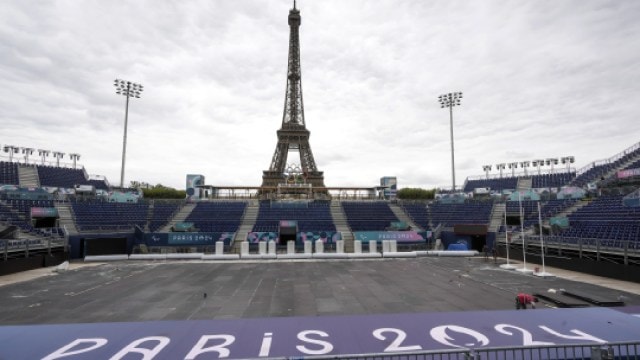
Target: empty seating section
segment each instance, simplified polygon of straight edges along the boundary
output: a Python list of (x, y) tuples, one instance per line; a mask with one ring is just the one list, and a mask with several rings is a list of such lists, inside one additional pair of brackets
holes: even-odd
[(508, 201), (506, 204), (506, 211), (508, 216), (520, 216), (520, 203), (522, 207), (522, 214), (524, 221), (524, 226), (525, 228), (538, 223), (537, 201), (525, 200), (520, 202), (518, 201)]
[(6, 162), (2, 161), (0, 164), (0, 185), (19, 185), (18, 167), (17, 163)]
[(624, 167), (624, 170), (635, 169), (640, 168), (640, 159), (639, 159)]
[(5, 203), (0, 203), (0, 222), (4, 222), (13, 225), (18, 226), (22, 231), (35, 234), (46, 237), (53, 236), (62, 236), (63, 232), (62, 229), (56, 227), (50, 228), (36, 228), (32, 225), (31, 218), (31, 207), (42, 207), (46, 208), (55, 207), (53, 200), (24, 200), (10, 199), (2, 201)]
[[(555, 200), (543, 201), (540, 203), (541, 207), (540, 212), (543, 221), (558, 214), (576, 203), (579, 200), (567, 199), (561, 199), (559, 200)], [(539, 224), (539, 218), (537, 205), (539, 201), (524, 200), (526, 201), (522, 201), (522, 205), (524, 221), (524, 227), (527, 228)], [(518, 201), (510, 201), (506, 203), (507, 216), (519, 216), (519, 208), (520, 206)]]
[(66, 188), (72, 188), (76, 185), (88, 185), (91, 183), (85, 177), (84, 171), (80, 169), (74, 169), (55, 167), (41, 165), (43, 166), (37, 166), (38, 174), (41, 186), (59, 187)]
[(637, 242), (640, 237), (640, 207), (624, 207), (621, 194), (614, 196), (604, 196), (597, 199), (569, 215), (569, 228), (561, 233), (562, 236), (569, 237), (590, 238), (610, 240), (612, 244), (604, 244), (607, 246), (622, 246), (615, 241), (632, 241)]
[(531, 176), (532, 180), (532, 188), (556, 188), (564, 186), (570, 183), (573, 178), (575, 177), (575, 173), (564, 172), (562, 173), (544, 174)]
[(640, 147), (636, 149), (625, 154), (616, 160), (614, 161), (608, 161), (602, 164), (596, 165), (596, 163), (593, 163), (591, 168), (581, 174), (574, 179), (571, 184), (577, 186), (582, 187), (593, 181), (599, 180), (607, 174), (611, 170), (620, 168), (623, 164), (632, 159), (640, 155)]
[(468, 201), (461, 204), (448, 204), (434, 203), (428, 206), (431, 216), (431, 220), (434, 226), (441, 224), (446, 227), (451, 227), (457, 224), (489, 224), (491, 213), (493, 206), (493, 202), (489, 201)]
[(464, 192), (472, 192), (476, 188), (489, 188), (496, 191), (509, 190), (513, 190), (517, 188), (518, 178), (516, 177), (506, 177), (502, 178), (488, 179), (468, 180), (464, 188)]
[(614, 168), (614, 164), (603, 164), (601, 165), (594, 166), (585, 172), (579, 175), (573, 180), (571, 184), (575, 186), (582, 187), (586, 186), (589, 183), (594, 181), (599, 180), (610, 171)]
[(383, 231), (390, 226), (391, 222), (395, 222), (399, 221), (386, 202), (377, 201), (375, 202), (349, 202), (342, 202), (342, 206), (347, 219), (347, 221), (352, 231)]
[(145, 203), (127, 203), (105, 202), (73, 202), (71, 203), (78, 230), (82, 231), (103, 230), (130, 230), (134, 225), (144, 228), (147, 221), (148, 209), (149, 205)]
[(93, 185), (98, 191), (98, 189), (103, 190), (109, 190), (109, 188), (104, 180), (101, 180), (94, 179), (90, 180), (87, 180), (86, 183), (88, 185)]
[(417, 225), (424, 229), (430, 229), (429, 222), (429, 215), (428, 210), (426, 204), (422, 203), (423, 204), (402, 204), (403, 209)]
[(202, 202), (198, 203), (193, 210), (184, 221), (192, 223), (201, 232), (236, 232), (239, 227), (243, 217), (247, 202), (221, 201), (219, 202)]
[(580, 200), (574, 199), (558, 199), (554, 200), (551, 200), (541, 203), (541, 213), (543, 220), (548, 219), (555, 216), (577, 203)]
[(261, 201), (257, 219), (253, 229), (254, 232), (279, 232), (279, 220), (292, 220), (297, 221), (299, 232), (325, 231), (336, 231), (330, 209), (330, 203), (326, 201), (292, 202), (281, 202)]
[(171, 202), (167, 202), (155, 201), (153, 205), (152, 212), (152, 217), (149, 223), (149, 231), (154, 232), (156, 231), (168, 223), (172, 216), (178, 211), (180, 207), (180, 203)]

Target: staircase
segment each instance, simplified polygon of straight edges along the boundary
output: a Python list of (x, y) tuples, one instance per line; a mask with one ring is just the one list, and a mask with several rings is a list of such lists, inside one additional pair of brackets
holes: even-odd
[[(570, 214), (585, 206), (589, 204), (589, 201), (582, 200), (578, 202), (577, 202), (573, 205), (559, 213), (553, 216), (556, 217), (565, 217)], [(548, 224), (548, 220), (543, 223)]]
[(492, 210), (488, 232), (497, 232), (498, 229), (503, 222), (506, 209), (506, 203), (495, 203)]
[(147, 211), (147, 216), (145, 226), (143, 230), (146, 232), (149, 232), (150, 230), (150, 223), (153, 219), (154, 207), (154, 203), (152, 200), (149, 204)]
[(78, 234), (78, 231), (74, 221), (71, 206), (69, 203), (60, 203), (56, 202), (55, 206), (58, 212), (59, 220), (59, 227), (66, 228), (67, 233), (70, 235), (74, 235)]
[(182, 222), (184, 222), (189, 215), (190, 215), (194, 208), (195, 208), (196, 204), (185, 204), (171, 220), (170, 222), (159, 230), (159, 232), (171, 232), (172, 227), (177, 223)]
[(517, 189), (519, 191), (526, 190), (530, 190), (532, 187), (532, 178), (530, 177), (520, 177), (518, 178)]
[(35, 166), (27, 165), (19, 165), (18, 168), (19, 181), (19, 185), (23, 187), (40, 187), (39, 177), (37, 170)]
[(342, 239), (344, 240), (345, 252), (354, 252), (354, 237), (352, 232), (349, 226), (347, 221), (346, 216), (342, 207), (339, 200), (331, 200), (331, 204), (330, 209), (333, 221), (337, 231), (342, 233)]
[(246, 208), (240, 225), (235, 235), (234, 242), (233, 253), (240, 253), (240, 247), (242, 242), (246, 241), (247, 234), (252, 231), (254, 225), (257, 219), (259, 210), (259, 202), (256, 200), (249, 203)]
[(425, 230), (423, 229), (419, 226), (413, 222), (413, 221), (400, 206), (393, 204), (389, 204), (390, 209), (391, 209), (394, 214), (398, 219), (400, 221), (404, 222), (410, 226), (412, 230), (417, 231), (421, 231)]

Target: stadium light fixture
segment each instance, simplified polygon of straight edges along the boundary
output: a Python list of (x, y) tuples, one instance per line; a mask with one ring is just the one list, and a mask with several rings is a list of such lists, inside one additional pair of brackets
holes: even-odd
[(489, 177), (489, 173), (491, 170), (492, 169), (492, 165), (483, 165), (482, 167), (486, 174), (486, 179), (490, 178)]
[(38, 149), (38, 154), (41, 158), (41, 164), (44, 165), (45, 163), (45, 157), (47, 157), (50, 153), (50, 151), (48, 150)]
[(500, 172), (500, 178), (504, 177), (503, 176), (503, 171), (506, 167), (506, 163), (498, 163), (500, 164), (496, 164), (496, 170), (497, 168)]
[(520, 167), (524, 169), (524, 172), (525, 176), (528, 176), (528, 172), (527, 169), (530, 165), (530, 162), (528, 161), (523, 161), (519, 163)]
[(454, 149), (453, 122), (452, 109), (455, 106), (459, 106), (462, 104), (460, 102), (463, 96), (463, 92), (456, 92), (452, 93), (444, 94), (437, 97), (442, 109), (443, 108), (449, 108), (450, 114), (450, 130), (451, 152), (452, 181), (452, 189), (455, 193), (455, 172)]
[(69, 156), (72, 161), (73, 159), (73, 166), (75, 170), (76, 168), (76, 163), (80, 158), (80, 154), (74, 153), (70, 153)]
[(18, 147), (11, 145), (5, 145), (4, 148), (4, 152), (10, 153), (9, 154), (9, 158), (11, 163), (12, 162), (13, 156), (15, 153), (18, 153), (19, 149)]
[(25, 164), (28, 164), (29, 155), (32, 155), (35, 149), (27, 147), (21, 147), (20, 149), (22, 154), (24, 154)]
[(57, 151), (53, 151), (52, 155), (56, 158), (56, 166), (59, 167), (60, 159), (64, 157), (65, 153)]
[(128, 81), (117, 79), (114, 81), (114, 85), (116, 88), (116, 94), (125, 96), (126, 98), (125, 114), (124, 131), (123, 141), (122, 162), (121, 170), (120, 187), (123, 188), (124, 186), (124, 176), (125, 168), (126, 150), (127, 134), (128, 116), (129, 98), (140, 98), (141, 93), (144, 89), (142, 85)]
[(550, 165), (551, 167), (550, 173), (553, 174), (554, 172), (554, 165), (557, 165), (559, 162), (560, 161), (556, 158), (547, 158), (545, 163), (547, 164), (545, 165)]
[(545, 161), (541, 159), (537, 159), (532, 161), (532, 165), (538, 169), (538, 175), (541, 175), (541, 167), (544, 166), (545, 162)]
[(515, 177), (515, 169), (517, 168), (518, 164), (517, 162), (512, 162), (508, 164), (509, 169), (513, 170), (512, 171), (512, 177)]
[(574, 156), (564, 156), (566, 157), (562, 157), (561, 160), (562, 164), (566, 164), (567, 166), (567, 172), (570, 173), (571, 171), (571, 164), (575, 162), (575, 160)]

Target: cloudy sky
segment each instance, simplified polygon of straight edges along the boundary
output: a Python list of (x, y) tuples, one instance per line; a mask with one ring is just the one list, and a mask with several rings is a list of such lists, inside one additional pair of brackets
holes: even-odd
[[(464, 91), (462, 106), (453, 109), (457, 184), (462, 184), (467, 176), (483, 175), (482, 165), (498, 163), (574, 155), (578, 168), (616, 154), (640, 141), (640, 20), (640, 1), (542, 0), (522, 1), (298, 0), (302, 18), (300, 33), (305, 117), (315, 160), (327, 186), (374, 186), (382, 176), (397, 176), (400, 187), (446, 187), (451, 185), (449, 113), (438, 104), (438, 94)], [(81, 154), (80, 162), (90, 174), (105, 175), (112, 184), (119, 185), (126, 98), (116, 95), (112, 80), (120, 78), (145, 85), (142, 98), (130, 102), (125, 183), (134, 180), (183, 188), (186, 174), (203, 174), (208, 185), (261, 185), (262, 171), (268, 169), (277, 141), (276, 131), (280, 128), (285, 94), (289, 29), (287, 19), (292, 0), (117, 1), (62, 0), (58, 1), (8, 0), (0, 2), (0, 143)]]

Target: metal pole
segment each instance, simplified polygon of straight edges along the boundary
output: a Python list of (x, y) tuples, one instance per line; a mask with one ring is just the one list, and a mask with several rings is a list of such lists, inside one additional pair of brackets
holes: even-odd
[(124, 130), (123, 142), (122, 161), (121, 174), (120, 183), (120, 187), (123, 188), (124, 186), (124, 175), (125, 167), (126, 149), (127, 135), (128, 115), (129, 97), (130, 83), (127, 84), (126, 99), (125, 117)]
[(524, 219), (524, 212), (522, 206), (521, 196), (521, 192), (519, 189), (518, 191), (519, 211), (521, 226), (522, 247), (523, 251), (523, 266), (522, 271), (527, 271), (526, 262), (526, 251), (524, 229), (523, 223)]
[(509, 247), (510, 247), (508, 234), (507, 217), (506, 206), (506, 202), (505, 204), (504, 220), (505, 224), (505, 240), (506, 248), (507, 262), (507, 266), (510, 266)]
[(541, 245), (542, 268), (543, 275), (544, 274), (546, 274), (544, 252), (545, 254), (544, 248), (543, 229), (542, 225), (541, 210), (540, 201), (538, 201), (537, 206), (538, 206), (539, 220), (540, 241)]
[(453, 123), (452, 110), (453, 104), (449, 104), (450, 114), (450, 129), (451, 151), (451, 156), (452, 178), (452, 189), (455, 193), (455, 175), (454, 154), (454, 142), (453, 127)]

